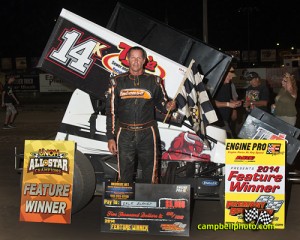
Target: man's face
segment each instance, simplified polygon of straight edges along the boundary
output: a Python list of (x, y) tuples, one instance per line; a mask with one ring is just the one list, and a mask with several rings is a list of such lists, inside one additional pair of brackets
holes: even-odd
[(15, 77), (11, 77), (8, 79), (8, 83), (11, 84), (15, 81)]
[(145, 62), (145, 59), (143, 57), (143, 52), (140, 50), (132, 50), (129, 55), (128, 58), (129, 64), (129, 68), (131, 73), (141, 73), (143, 70), (143, 66)]
[(260, 85), (260, 81), (259, 78), (254, 78), (250, 81), (249, 82), (252, 87), (256, 87)]
[(232, 78), (236, 77), (235, 71), (234, 68), (231, 67), (229, 71), (226, 76), (225, 81), (224, 79), (224, 84), (229, 83), (231, 83), (229, 82), (233, 79)]

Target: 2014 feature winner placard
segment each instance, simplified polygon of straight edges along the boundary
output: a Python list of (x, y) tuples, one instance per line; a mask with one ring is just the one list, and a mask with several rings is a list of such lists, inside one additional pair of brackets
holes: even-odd
[(117, 232), (138, 233), (160, 235), (189, 236), (190, 220), (190, 185), (164, 184), (148, 184), (136, 183), (134, 189), (134, 198), (129, 200), (127, 191), (124, 193), (126, 197), (108, 198), (108, 195), (103, 200), (104, 208), (102, 212), (101, 229), (102, 232)]
[(59, 223), (66, 224), (71, 222), (72, 192), (73, 184), (74, 162), (75, 142), (71, 141), (37, 140), (25, 140), (23, 174), (23, 180), (21, 196), (20, 215), (20, 221), (36, 222)]
[(283, 229), (285, 218), (285, 164), (286, 144), (285, 140), (271, 140), (227, 139), (226, 143), (225, 192), (225, 223), (239, 223), (261, 225), (272, 225), (276, 229)]

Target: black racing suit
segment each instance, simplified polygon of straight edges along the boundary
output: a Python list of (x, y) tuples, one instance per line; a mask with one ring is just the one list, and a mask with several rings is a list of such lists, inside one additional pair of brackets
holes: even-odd
[(134, 76), (127, 72), (110, 79), (110, 85), (107, 92), (106, 113), (107, 136), (108, 140), (115, 138), (118, 152), (118, 170), (120, 182), (133, 182), (135, 169), (137, 162), (141, 165), (142, 171), (142, 181), (145, 183), (158, 183), (158, 160), (160, 156), (160, 146), (158, 146), (160, 141), (158, 128), (155, 119), (155, 106), (161, 111), (166, 113), (166, 105), (168, 98), (164, 89), (161, 78), (152, 74), (144, 73), (138, 76)]

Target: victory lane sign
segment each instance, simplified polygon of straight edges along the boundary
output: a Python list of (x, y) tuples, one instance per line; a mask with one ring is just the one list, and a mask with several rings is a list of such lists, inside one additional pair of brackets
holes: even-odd
[(285, 172), (286, 144), (285, 140), (270, 140), (226, 139), (225, 196), (225, 223), (240, 223), (260, 225), (273, 225), (275, 229), (283, 229), (285, 217)]
[(25, 143), (24, 157), (23, 176), (20, 210), (20, 221), (36, 222), (55, 223), (69, 224), (71, 221), (72, 197), (74, 166), (74, 162), (75, 142), (71, 141), (37, 140), (26, 140)]

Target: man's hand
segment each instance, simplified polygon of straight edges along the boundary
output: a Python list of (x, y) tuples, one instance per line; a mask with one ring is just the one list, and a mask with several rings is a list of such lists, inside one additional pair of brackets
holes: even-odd
[(235, 109), (236, 108), (241, 106), (242, 105), (242, 101), (238, 100), (231, 100), (228, 105), (228, 107)]
[(244, 106), (246, 108), (248, 108), (251, 104), (252, 103), (248, 100), (244, 101), (243, 107)]
[(110, 139), (109, 141), (108, 139), (108, 148), (110, 152), (114, 155), (118, 154), (117, 153), (117, 148), (116, 143), (114, 139)]
[(176, 106), (176, 102), (174, 100), (172, 101), (167, 102), (166, 107), (167, 111), (171, 111), (175, 110)]

